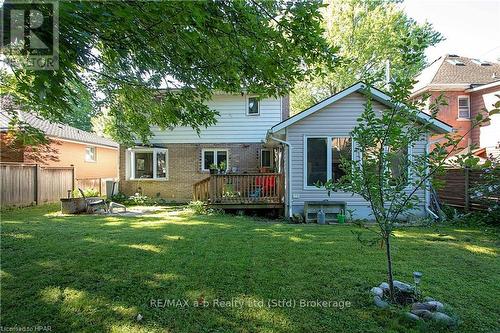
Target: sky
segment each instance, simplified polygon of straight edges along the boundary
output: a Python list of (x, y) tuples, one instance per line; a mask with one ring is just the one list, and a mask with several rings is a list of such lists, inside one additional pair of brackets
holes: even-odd
[(433, 47), (428, 48), (426, 52), (429, 62), (444, 54), (457, 54), (463, 56), (493, 61), (496, 60), (500, 61), (500, 0), (405, 0), (401, 5), (408, 15), (420, 23), (428, 22), (433, 24), (434, 28), (447, 39)]

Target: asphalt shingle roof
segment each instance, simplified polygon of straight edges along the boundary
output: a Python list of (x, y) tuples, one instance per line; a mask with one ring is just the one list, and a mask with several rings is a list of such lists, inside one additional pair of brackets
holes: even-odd
[[(478, 64), (475, 60), (476, 59), (447, 54), (439, 58), (426, 68), (422, 72), (416, 79), (419, 82), (414, 86), (414, 91), (419, 90), (429, 85), (459, 84), (470, 85), (471, 87), (490, 83), (500, 80), (500, 63), (494, 62), (487, 62), (487, 65)], [(459, 65), (453, 64), (453, 62), (458, 62)]]
[[(58, 123), (54, 123), (40, 117), (40, 116), (17, 110), (20, 119), (31, 126), (44, 132), (46, 136), (50, 137), (86, 143), (106, 146), (118, 148), (119, 144), (112, 140), (105, 138), (94, 133), (87, 132), (68, 125)], [(0, 113), (0, 130), (7, 130), (12, 117), (7, 111), (2, 110)]]

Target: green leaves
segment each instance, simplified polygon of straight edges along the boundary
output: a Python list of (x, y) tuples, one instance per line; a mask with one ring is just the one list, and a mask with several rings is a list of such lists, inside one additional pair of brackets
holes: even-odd
[(59, 3), (59, 71), (33, 71), (20, 67), (11, 67), (13, 75), (2, 75), (2, 84), (7, 85), (19, 104), (52, 120), (67, 121), (69, 113), (75, 113), (71, 106), (77, 105), (83, 95), (79, 84), (90, 94), (91, 110), (106, 109), (114, 121), (108, 122), (108, 132), (121, 142), (130, 142), (138, 138), (147, 142), (150, 124), (165, 128), (184, 125), (198, 130), (215, 122), (215, 112), (204, 105), (214, 91), (240, 93), (245, 90), (263, 96), (281, 96), (287, 94), (296, 83), (311, 73), (317, 63), (331, 63), (334, 53), (324, 40), (320, 13), (321, 1), (291, 3), (283, 1), (263, 2), (220, 1), (162, 2), (104, 2), (73, 1)]
[(321, 65), (308, 80), (300, 82), (296, 87), (291, 97), (291, 106), (294, 113), (302, 111), (317, 102), (347, 87), (361, 79), (379, 88), (386, 88), (385, 75), (386, 60), (390, 60), (391, 72), (391, 77), (399, 82), (399, 87), (403, 81), (411, 82), (416, 74), (425, 66), (426, 59), (424, 53), (426, 48), (435, 44), (442, 40), (441, 35), (435, 31), (430, 24), (419, 24), (408, 17), (395, 1), (328, 0), (323, 13), (323, 22), (326, 32), (326, 37), (330, 46), (338, 48), (338, 57), (337, 64), (333, 70)]

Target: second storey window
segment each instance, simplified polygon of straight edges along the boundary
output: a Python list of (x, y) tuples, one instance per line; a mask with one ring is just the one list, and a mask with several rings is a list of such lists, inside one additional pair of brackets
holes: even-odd
[(85, 161), (88, 162), (96, 162), (96, 147), (92, 147), (90, 146), (85, 148)]
[(166, 180), (168, 177), (168, 153), (167, 149), (152, 148), (148, 149), (130, 149), (130, 179), (151, 179)]
[(314, 187), (317, 182), (323, 183), (332, 178), (336, 181), (346, 174), (341, 164), (343, 158), (352, 159), (352, 138), (348, 137), (308, 137), (306, 141), (305, 149), (307, 150), (305, 168), (305, 187)]
[(470, 117), (470, 104), (469, 97), (467, 96), (459, 96), (458, 99), (458, 118), (465, 119), (469, 119)]
[(260, 103), (257, 97), (248, 97), (247, 102), (247, 115), (259, 115), (260, 113)]
[(202, 149), (202, 171), (208, 171), (211, 169), (219, 169), (223, 168), (226, 172), (228, 169), (228, 150), (222, 149)]

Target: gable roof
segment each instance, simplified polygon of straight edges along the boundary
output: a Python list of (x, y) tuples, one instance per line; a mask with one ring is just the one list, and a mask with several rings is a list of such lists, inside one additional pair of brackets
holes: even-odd
[[(362, 82), (359, 82), (331, 96), (303, 111), (273, 126), (270, 130), (273, 134), (301, 120), (335, 102), (353, 93), (361, 93), (365, 95), (370, 94), (373, 99), (389, 107), (395, 106), (391, 101), (390, 96), (377, 89)], [(432, 129), (439, 133), (447, 133), (453, 130), (452, 126), (449, 125), (421, 111), (417, 115), (420, 121), (430, 123)]]
[(427, 88), (450, 88), (455, 87), (461, 89), (465, 89), (498, 81), (500, 81), (500, 63), (496, 62), (487, 61), (454, 55), (445, 54), (437, 59), (416, 77), (417, 82), (412, 90), (415, 94)]
[[(87, 132), (80, 129), (63, 124), (51, 122), (33, 114), (17, 110), (20, 119), (31, 126), (40, 130), (48, 137), (85, 143), (105, 146), (109, 147), (118, 148), (119, 144), (112, 140), (105, 138), (94, 133)], [(4, 111), (0, 112), (0, 131), (5, 131), (9, 129), (9, 124), (12, 118), (10, 114)]]

